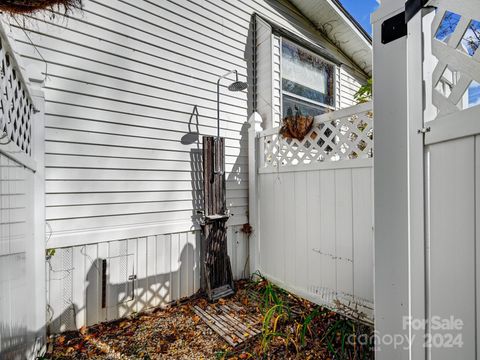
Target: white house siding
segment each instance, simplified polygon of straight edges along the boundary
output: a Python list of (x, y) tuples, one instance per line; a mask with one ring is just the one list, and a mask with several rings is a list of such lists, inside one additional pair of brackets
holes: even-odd
[(356, 103), (354, 96), (362, 84), (359, 79), (352, 75), (350, 69), (340, 66), (338, 72), (337, 90), (338, 88), (339, 90), (337, 93), (337, 108), (346, 108), (355, 105)]
[[(252, 83), (252, 16), (255, 12), (267, 20), (285, 28), (308, 41), (320, 43), (353, 68), (354, 64), (322, 37), (302, 15), (287, 2), (264, 0), (164, 0), (154, 1), (122, 0), (84, 0), (84, 10), (67, 18), (43, 16), (34, 21), (27, 19), (25, 32), (14, 19), (12, 23), (25, 62), (44, 68), (46, 108), (46, 195), (49, 248), (63, 248), (51, 259), (58, 267), (50, 270), (50, 295), (53, 318), (65, 313), (65, 309), (86, 306), (86, 289), (88, 282), (85, 271), (90, 259), (94, 262), (109, 256), (106, 250), (114, 241), (137, 242), (136, 255), (140, 260), (152, 256), (148, 246), (138, 245), (155, 238), (167, 243), (178, 234), (189, 234), (198, 227), (193, 219), (201, 205), (201, 177), (200, 143), (189, 141), (188, 133), (197, 131), (202, 135), (216, 135), (216, 83), (218, 76), (232, 69), (238, 69), (240, 80)], [(253, 85), (245, 92), (231, 93), (222, 85), (221, 94), (221, 135), (226, 138), (227, 199), (232, 216), (229, 242), (233, 243), (232, 234), (239, 234), (240, 225), (248, 222), (247, 203), (247, 117), (253, 110)], [(78, 293), (60, 303), (53, 302), (55, 291), (69, 293), (63, 282), (52, 283), (56, 271), (73, 271), (72, 285)], [(198, 288), (198, 282), (191, 284), (189, 279), (187, 284), (177, 284), (168, 291), (188, 296)], [(163, 253), (156, 253), (156, 289), (162, 287)], [(65, 251), (82, 256), (78, 266), (59, 262)], [(241, 250), (237, 259), (232, 259), (238, 276), (246, 258), (246, 251)], [(137, 310), (162, 303), (156, 299), (154, 303), (140, 302)], [(138, 267), (137, 278), (151, 275)], [(79, 321), (69, 323), (78, 327), (90, 321)], [(99, 314), (98, 303), (92, 303), (96, 308), (89, 310)], [(92, 323), (109, 317), (92, 317)]]

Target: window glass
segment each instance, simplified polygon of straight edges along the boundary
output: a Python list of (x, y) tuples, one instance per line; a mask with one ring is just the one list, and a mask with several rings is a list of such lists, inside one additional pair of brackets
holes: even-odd
[(305, 101), (311, 101), (318, 104), (324, 104), (328, 106), (335, 106), (335, 66), (325, 61), (321, 57), (286, 40), (282, 40), (282, 89), (284, 93), (295, 95)]
[(321, 115), (331, 110), (328, 108), (310, 103), (284, 94), (283, 97), (283, 118), (295, 115), (314, 116)]

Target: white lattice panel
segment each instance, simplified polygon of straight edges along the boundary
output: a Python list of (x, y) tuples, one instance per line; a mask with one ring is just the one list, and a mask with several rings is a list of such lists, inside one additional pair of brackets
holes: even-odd
[(428, 4), (437, 7), (435, 18), (432, 25), (432, 53), (438, 61), (432, 75), (433, 97), (433, 104), (437, 109), (439, 118), (480, 104), (480, 49), (480, 5), (478, 0), (435, 0)]
[(0, 33), (0, 71), (0, 142), (4, 144), (7, 143), (13, 143), (24, 153), (31, 155), (31, 137), (32, 129), (31, 122), (34, 109), (31, 98), (27, 89), (27, 86), (19, 75), (20, 70), (9, 49), (8, 43), (3, 34), (4, 33)]
[(324, 162), (332, 162), (373, 157), (373, 116), (370, 103), (357, 106), (316, 117), (312, 128), (305, 138), (301, 141), (294, 139), (284, 139), (278, 132), (278, 128), (262, 133), (259, 140), (263, 142), (263, 168), (272, 168)]

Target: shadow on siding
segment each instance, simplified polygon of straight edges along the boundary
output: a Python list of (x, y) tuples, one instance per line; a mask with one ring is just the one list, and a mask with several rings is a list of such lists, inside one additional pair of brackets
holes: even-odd
[(182, 145), (191, 145), (195, 143), (196, 146), (190, 150), (191, 181), (192, 197), (192, 225), (197, 228), (200, 224), (200, 220), (201, 214), (198, 213), (204, 206), (203, 201), (202, 170), (203, 166), (202, 165), (203, 161), (202, 150), (200, 146), (199, 119), (199, 114), (197, 105), (195, 105), (189, 119), (188, 128), (189, 132), (181, 138)]
[[(157, 306), (164, 306), (179, 299), (193, 294), (197, 289), (194, 283), (197, 281), (196, 269), (198, 265), (195, 254), (195, 248), (188, 242), (182, 249), (179, 258), (174, 260), (178, 266), (176, 270), (141, 278), (135, 277), (136, 267), (133, 274), (125, 273), (131, 280), (119, 283), (113, 283), (110, 263), (111, 259), (104, 259), (98, 258), (92, 261), (85, 278), (85, 287), (83, 291), (84, 306), (79, 306), (72, 300), (60, 298), (68, 305), (63, 312), (55, 316), (49, 323), (47, 328), (49, 334), (78, 329), (85, 324), (89, 326), (103, 321), (116, 319)], [(78, 285), (67, 279), (67, 276), (74, 277), (69, 272), (64, 270), (65, 276), (59, 280), (68, 280), (63, 283), (63, 292), (69, 292), (68, 285), (78, 289)]]

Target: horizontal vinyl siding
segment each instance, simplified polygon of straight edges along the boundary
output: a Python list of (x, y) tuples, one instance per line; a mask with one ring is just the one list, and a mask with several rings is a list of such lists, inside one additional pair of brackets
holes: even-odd
[(340, 91), (339, 94), (339, 108), (345, 108), (358, 104), (355, 100), (354, 96), (361, 86), (362, 85), (359, 80), (349, 73), (344, 67), (340, 67), (339, 74)]
[[(46, 131), (47, 220), (52, 232), (51, 237), (61, 244), (63, 235), (104, 231), (104, 241), (110, 240), (107, 230), (121, 227), (160, 224), (191, 224), (197, 209), (202, 207), (201, 187), (201, 135), (216, 135), (216, 82), (219, 76), (232, 69), (238, 69), (240, 80), (254, 84), (246, 75), (252, 73), (251, 48), (252, 15), (256, 13), (307, 40), (320, 43), (350, 66), (355, 66), (318, 33), (289, 2), (254, 0), (164, 0), (160, 1), (114, 0), (85, 0), (82, 13), (73, 13), (68, 19), (40, 17), (38, 21), (27, 19), (26, 34), (13, 22), (20, 51), (26, 62), (45, 69)], [(221, 135), (226, 137), (227, 200), (232, 215), (231, 224), (242, 224), (248, 221), (247, 127), (246, 122), (252, 109), (253, 85), (246, 92), (228, 93), (226, 79), (221, 88)], [(274, 42), (274, 110), (276, 124), (280, 119), (280, 51), (278, 37)], [(185, 143), (186, 134), (199, 131), (200, 143)]]

